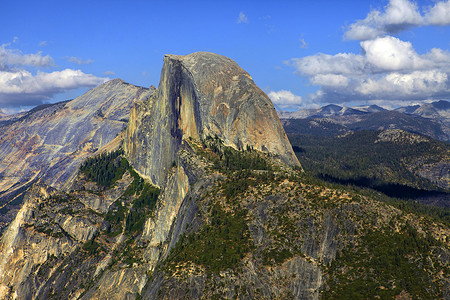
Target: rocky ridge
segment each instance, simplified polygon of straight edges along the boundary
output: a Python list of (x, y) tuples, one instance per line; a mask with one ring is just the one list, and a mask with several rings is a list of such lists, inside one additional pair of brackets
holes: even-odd
[(84, 159), (106, 145), (120, 133), (127, 125), (130, 110), (133, 102), (150, 96), (153, 91), (128, 84), (118, 78), (102, 85), (73, 100), (52, 105), (45, 105), (41, 108), (36, 108), (8, 125), (3, 127), (0, 136), (0, 206), (2, 213), (0, 220), (0, 231), (14, 216), (5, 215), (6, 211), (12, 212), (16, 211), (25, 190), (34, 182), (40, 180), (51, 186), (60, 189), (69, 187), (78, 170), (79, 166)]

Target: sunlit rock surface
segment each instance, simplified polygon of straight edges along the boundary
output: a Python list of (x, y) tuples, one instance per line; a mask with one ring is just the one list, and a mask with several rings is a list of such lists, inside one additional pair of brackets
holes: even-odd
[[(100, 86), (71, 101), (59, 103), (39, 110), (36, 109), (9, 125), (1, 128), (0, 135), (0, 208), (10, 208), (14, 211), (14, 203), (9, 204), (13, 199), (21, 194), (31, 183), (41, 179), (47, 184), (56, 188), (68, 188), (75, 176), (82, 161), (112, 140), (126, 127), (133, 102), (148, 96), (154, 91), (126, 83), (122, 80), (116, 78)], [(0, 219), (0, 231), (11, 219), (2, 215)]]
[(161, 74), (161, 80), (158, 88), (150, 99), (136, 104), (132, 110), (125, 145), (125, 150), (133, 166), (142, 174), (149, 177), (154, 184), (161, 185), (176, 156), (182, 140), (191, 137), (197, 139), (217, 135), (226, 144), (238, 149), (246, 149), (250, 147), (260, 151), (271, 153), (286, 164), (300, 166), (270, 100), (256, 85), (249, 74), (239, 67), (237, 63), (226, 57), (208, 52), (198, 52), (186, 56), (168, 55), (164, 56), (164, 64)]

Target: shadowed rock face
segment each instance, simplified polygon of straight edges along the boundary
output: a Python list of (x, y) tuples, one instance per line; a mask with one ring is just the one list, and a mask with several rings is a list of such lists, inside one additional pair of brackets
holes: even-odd
[(182, 140), (189, 137), (198, 138), (217, 135), (226, 144), (238, 149), (244, 149), (248, 146), (261, 151), (272, 153), (282, 161), (290, 165), (300, 165), (287, 138), (271, 101), (256, 85), (250, 76), (231, 59), (212, 53), (198, 52), (186, 56), (166, 55), (158, 89), (149, 101), (136, 104), (132, 111), (125, 146), (125, 150), (136, 169), (144, 175), (149, 176), (155, 184), (160, 185), (165, 177), (166, 171), (175, 159)]

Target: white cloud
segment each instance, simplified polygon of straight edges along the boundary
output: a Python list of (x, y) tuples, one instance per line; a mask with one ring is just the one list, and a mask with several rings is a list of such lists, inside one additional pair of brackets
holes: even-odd
[(338, 74), (319, 74), (310, 78), (312, 84), (317, 85), (332, 87), (343, 87), (348, 85), (350, 81), (351, 80), (347, 77), (343, 75)]
[(44, 100), (51, 98), (55, 94), (81, 87), (93, 87), (105, 82), (107, 78), (100, 78), (90, 74), (85, 74), (80, 70), (64, 69), (66, 70), (51, 72), (52, 73), (39, 72), (35, 75), (26, 70), (6, 71), (0, 71), (0, 105), (12, 106), (29, 105), (35, 105), (39, 104)]
[(244, 23), (248, 23), (248, 19), (246, 15), (242, 12), (240, 12), (238, 17), (237, 22), (239, 24)]
[(4, 70), (12, 66), (22, 66), (45, 67), (49, 67), (54, 65), (54, 61), (49, 55), (43, 56), (41, 51), (34, 54), (23, 54), (20, 50), (6, 48), (9, 44), (4, 44), (0, 46), (0, 70)]
[(382, 71), (396, 71), (401, 70), (416, 69), (424, 67), (430, 63), (419, 56), (412, 47), (411, 43), (402, 41), (396, 37), (386, 36), (388, 37), (379, 38), (374, 40), (362, 41), (361, 46), (364, 52), (367, 63)]
[(352, 74), (364, 72), (365, 68), (365, 59), (360, 55), (341, 53), (333, 55), (318, 53), (318, 54), (301, 58), (294, 58), (287, 62), (287, 64), (292, 65), (297, 69), (297, 71), (304, 75), (331, 74)]
[(435, 48), (424, 54), (417, 54), (411, 43), (389, 36), (361, 42), (362, 54), (342, 53), (331, 55), (321, 53), (307, 57), (291, 59), (288, 63), (296, 68), (296, 72), (307, 77), (312, 84), (320, 86), (319, 90), (316, 94), (309, 96), (306, 100), (325, 102), (342, 103), (351, 101), (396, 100), (410, 100), (437, 99), (443, 97), (450, 97), (450, 52), (441, 49)]
[(47, 46), (48, 42), (46, 41), (41, 41), (39, 44), (40, 47), (44, 47)]
[(446, 73), (434, 70), (427, 71), (415, 71), (411, 73), (403, 74), (394, 72), (381, 77), (382, 78), (370, 78), (360, 84), (355, 90), (361, 94), (371, 97), (390, 99), (393, 96), (399, 99), (404, 99), (408, 100), (413, 99), (424, 99), (431, 95), (447, 91), (448, 93), (448, 76)]
[(450, 0), (437, 2), (432, 8), (424, 8), (425, 13), (421, 14), (419, 8), (414, 2), (407, 0), (390, 0), (388, 4), (384, 7), (384, 11), (378, 10), (373, 10), (362, 20), (358, 20), (347, 28), (344, 34), (345, 39), (358, 40), (369, 40), (389, 34), (393, 34), (412, 27), (419, 26), (439, 25), (441, 26), (450, 25)]
[(107, 76), (111, 76), (117, 74), (113, 71), (109, 70), (107, 72), (106, 70), (103, 74)]
[(333, 55), (319, 53), (306, 57), (290, 59), (287, 63), (296, 69), (296, 73), (309, 79), (310, 83), (319, 87), (316, 92), (303, 98), (303, 103), (311, 102), (346, 103), (362, 101), (366, 103), (379, 103), (397, 105), (402, 102), (419, 101), (431, 101), (437, 99), (450, 98), (450, 51), (434, 48), (423, 54), (418, 54), (410, 42), (401, 40), (390, 35), (413, 27), (424, 26), (450, 26), (450, 0), (441, 1), (437, 0), (432, 7), (419, 7), (414, 0), (389, 0), (387, 5), (381, 9), (372, 9), (364, 19), (358, 20), (345, 29), (344, 38), (356, 40), (360, 40), (361, 54), (341, 53)]
[(304, 101), (301, 96), (298, 96), (287, 90), (281, 90), (279, 91), (270, 91), (268, 94), (269, 97), (274, 104), (275, 105), (282, 109), (295, 109), (304, 106)]
[(391, 32), (395, 32), (395, 31), (411, 25), (418, 25), (424, 23), (421, 15), (416, 4), (407, 0), (391, 0), (387, 6), (384, 15), (381, 15), (384, 27)]
[(373, 39), (380, 36), (388, 33), (392, 34), (409, 27), (421, 25), (424, 23), (422, 15), (420, 13), (416, 4), (407, 0), (391, 0), (385, 8), (383, 12), (376, 10), (372, 10), (365, 19), (357, 21), (349, 26), (348, 30), (345, 32), (344, 37), (348, 39), (361, 40)]
[(12, 107), (29, 106), (41, 104), (44, 100), (48, 100), (56, 94), (81, 87), (93, 87), (105, 82), (108, 78), (101, 78), (91, 74), (87, 74), (79, 70), (66, 69), (61, 71), (47, 72), (43, 72), (39, 70), (34, 74), (26, 68), (29, 67), (38, 68), (54, 66), (54, 60), (48, 55), (44, 56), (41, 52), (34, 54), (23, 54), (20, 50), (7, 48), (9, 44), (0, 45), (0, 105), (4, 107)]
[(444, 26), (445, 25), (450, 25), (450, 0), (448, 1), (437, 2), (432, 8), (428, 10), (425, 16), (426, 21), (428, 24)]

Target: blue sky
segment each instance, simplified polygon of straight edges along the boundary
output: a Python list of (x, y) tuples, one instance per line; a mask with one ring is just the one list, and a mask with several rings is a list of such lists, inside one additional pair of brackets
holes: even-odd
[(450, 98), (450, 1), (420, 1), (396, 0), (384, 1), (128, 1), (38, 1), (2, 0), (0, 4), (0, 80), (0, 108), (9, 113), (41, 104), (74, 98), (108, 79), (119, 78), (133, 84), (143, 86), (158, 85), (164, 54), (187, 54), (198, 51), (210, 51), (232, 58), (252, 76), (257, 85), (267, 93), (279, 110), (288, 110), (334, 103), (342, 105), (358, 105), (375, 104), (392, 107)]

